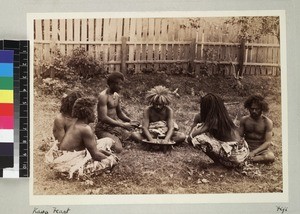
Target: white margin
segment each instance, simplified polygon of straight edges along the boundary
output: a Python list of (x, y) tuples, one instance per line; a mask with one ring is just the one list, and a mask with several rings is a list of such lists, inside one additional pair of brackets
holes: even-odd
[(172, 18), (191, 17), (217, 17), (250, 16), (280, 16), (280, 43), (281, 65), (281, 87), (282, 125), (282, 139), (283, 189), (283, 193), (241, 193), (195, 194), (186, 194), (142, 195), (54, 195), (34, 195), (33, 192), (33, 155), (33, 123), (30, 123), (30, 164), (29, 199), (30, 205), (88, 205), (95, 204), (99, 205), (110, 204), (191, 204), (214, 203), (265, 203), (280, 202), (284, 203), (289, 201), (288, 194), (288, 137), (287, 104), (287, 75), (286, 52), (286, 23), (285, 10), (257, 10), (253, 11), (245, 10), (237, 11), (189, 11), (133, 12), (103, 12), (95, 13), (96, 12), (87, 13), (27, 13), (27, 34), (30, 41), (30, 121), (33, 121), (33, 108), (34, 104), (33, 95), (33, 47), (34, 43), (33, 36), (33, 19), (51, 19), (55, 18), (59, 19), (90, 18), (143, 18), (168, 17)]

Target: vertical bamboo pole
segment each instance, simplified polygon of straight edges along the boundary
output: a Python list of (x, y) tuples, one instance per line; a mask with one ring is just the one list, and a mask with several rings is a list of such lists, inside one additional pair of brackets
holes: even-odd
[(49, 45), (50, 39), (50, 20), (48, 19), (46, 20), (44, 20), (44, 41), (46, 41), (46, 43), (45, 43), (43, 48), (45, 59), (43, 60), (50, 60), (50, 43)]
[[(35, 40), (39, 42), (41, 42), (43, 38), (42, 37), (43, 32), (42, 31), (42, 21), (40, 20), (36, 20), (34, 21), (35, 27), (35, 36), (36, 36)], [(40, 62), (43, 61), (42, 44), (35, 44), (36, 49), (34, 54), (38, 60), (37, 66), (38, 65), (40, 65)], [(39, 79), (41, 67), (33, 67), (35, 68), (34, 72), (37, 76)]]
[[(103, 33), (102, 29), (103, 23), (102, 19), (96, 19), (95, 22), (95, 34), (94, 41), (103, 41), (102, 33)], [(95, 47), (95, 55), (96, 59), (100, 59), (103, 63), (104, 62), (103, 55), (103, 45), (101, 45), (97, 44)]]
[[(67, 19), (67, 41), (73, 41), (73, 19)], [(73, 45), (69, 44), (67, 46), (67, 54), (70, 55), (72, 53), (73, 49)]]
[[(76, 43), (80, 41), (80, 30), (81, 20), (79, 19), (75, 19), (74, 22), (74, 42)], [(81, 46), (77, 44), (75, 45), (74, 46), (75, 49)]]
[(196, 39), (193, 39), (191, 43), (190, 44), (190, 56), (189, 61), (190, 65), (189, 65), (192, 72), (196, 71), (195, 70), (195, 60), (194, 62), (195, 58), (195, 51)]
[[(60, 39), (61, 42), (65, 42), (66, 38), (66, 34), (65, 31), (66, 25), (65, 27), (66, 20), (64, 19), (60, 19), (60, 27), (59, 31)], [(62, 44), (60, 46), (60, 51), (62, 55), (65, 55), (66, 53), (66, 45)]]
[[(93, 19), (88, 19), (88, 41), (90, 42), (95, 41), (95, 28), (94, 30), (95, 24), (94, 26), (95, 20)], [(90, 44), (88, 47), (88, 51), (89, 55), (93, 57), (94, 59), (95, 57), (95, 45)]]
[(128, 38), (124, 36), (124, 37), (121, 38), (122, 43), (121, 48), (121, 71), (123, 74), (127, 74), (127, 67), (126, 64), (128, 51), (127, 53), (127, 43), (126, 45)]

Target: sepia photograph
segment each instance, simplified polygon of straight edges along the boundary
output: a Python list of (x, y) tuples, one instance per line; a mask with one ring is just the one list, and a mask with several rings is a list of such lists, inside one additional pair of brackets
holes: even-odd
[[(285, 16), (279, 11), (245, 11), (241, 12), (210, 12), (103, 13), (29, 14), (28, 33), (31, 39), (31, 136), (31, 162), (30, 195), (32, 204), (65, 204), (100, 203), (98, 199), (103, 199), (101, 203), (170, 203), (225, 202), (229, 200), (248, 202), (287, 202), (287, 140), (285, 42)], [(82, 200), (96, 198), (87, 202), (71, 200), (77, 196)], [(69, 200), (62, 201), (60, 196), (65, 196)]]

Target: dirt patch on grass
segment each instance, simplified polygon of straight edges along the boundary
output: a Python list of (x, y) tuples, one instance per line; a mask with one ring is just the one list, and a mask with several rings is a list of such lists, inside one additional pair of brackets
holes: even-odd
[[(70, 180), (58, 178), (46, 165), (44, 161), (45, 151), (40, 150), (40, 146), (52, 136), (52, 126), (54, 117), (58, 113), (60, 104), (60, 97), (44, 94), (36, 90), (34, 102), (34, 128), (33, 132), (34, 138), (33, 147), (34, 167), (33, 171), (34, 185), (34, 195), (54, 195), (111, 194), (185, 194), (214, 193), (249, 193), (272, 192), (283, 192), (281, 129), (280, 77), (272, 77), (250, 76), (243, 79), (245, 88), (242, 96), (233, 86), (233, 78), (220, 76), (195, 78), (183, 76), (167, 76), (163, 74), (151, 75), (138, 74), (127, 77), (127, 84), (123, 94), (123, 105), (126, 111), (133, 119), (140, 120), (146, 104), (144, 98), (145, 92), (155, 85), (164, 85), (175, 91), (177, 87), (180, 98), (174, 98), (171, 106), (175, 111), (175, 117), (181, 131), (187, 133), (192, 122), (194, 116), (199, 110), (199, 97), (200, 93), (214, 92), (222, 96), (232, 118), (244, 116), (247, 112), (243, 107), (243, 102), (250, 93), (260, 93), (265, 95), (270, 105), (270, 111), (268, 115), (274, 122), (274, 135), (272, 149), (276, 156), (276, 162), (270, 165), (258, 165), (261, 172), (261, 176), (246, 176), (233, 170), (216, 165), (200, 151), (188, 145), (175, 146), (167, 154), (160, 151), (152, 151), (145, 149), (144, 145), (131, 142), (124, 142), (125, 151), (119, 155), (121, 161), (111, 172), (107, 172), (87, 181)], [(87, 95), (97, 95), (106, 85), (104, 78), (80, 83)], [(77, 83), (69, 87), (74, 88)]]

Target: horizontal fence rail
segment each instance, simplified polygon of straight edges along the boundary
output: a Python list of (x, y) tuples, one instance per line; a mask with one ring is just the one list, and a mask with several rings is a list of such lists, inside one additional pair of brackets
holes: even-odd
[(136, 73), (143, 72), (148, 69), (155, 71), (166, 71), (171, 69), (177, 67), (186, 72), (192, 68), (197, 74), (206, 73), (208, 69), (213, 74), (217, 73), (230, 74), (234, 73), (233, 66), (239, 65), (242, 56), (244, 68), (244, 74), (275, 75), (280, 75), (280, 47), (276, 37), (272, 36), (265, 36), (252, 43), (244, 43), (243, 53), (241, 53), (242, 46), (237, 36), (235, 27), (224, 23), (224, 19), (212, 18), (208, 18), (202, 19), (200, 26), (196, 29), (189, 27), (189, 20), (176, 18), (126, 18), (122, 19), (110, 18), (105, 19), (55, 19), (35, 20), (34, 25), (34, 38), (35, 58), (36, 64), (40, 61), (50, 61), (58, 51), (64, 56), (71, 55), (74, 49), (81, 47), (85, 49), (89, 55), (103, 63), (109, 72), (130, 70)]

